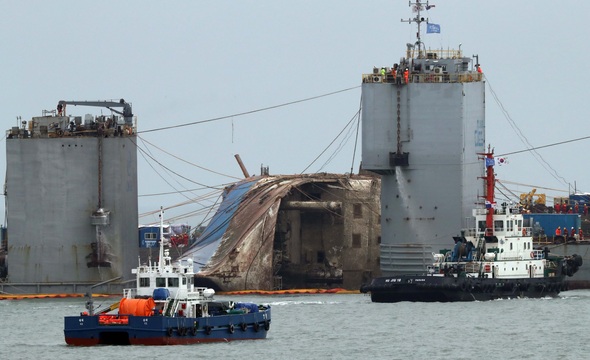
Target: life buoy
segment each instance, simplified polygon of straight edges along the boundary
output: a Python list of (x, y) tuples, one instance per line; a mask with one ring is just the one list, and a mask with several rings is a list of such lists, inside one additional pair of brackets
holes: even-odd
[(234, 327), (233, 323), (232, 325), (231, 323), (228, 328), (229, 332), (229, 333), (233, 334), (235, 330)]
[(247, 329), (247, 324), (243, 322), (243, 323), (240, 324), (240, 327), (242, 331), (246, 331)]
[(267, 332), (269, 330), (270, 326), (270, 324), (268, 320), (265, 320), (264, 324), (264, 328)]
[(253, 324), (253, 328), (255, 332), (258, 332), (259, 330), (259, 323), (257, 322)]
[(205, 332), (207, 335), (211, 334), (211, 330), (212, 330), (211, 326), (205, 326)]
[(167, 336), (170, 337), (172, 336), (173, 330), (172, 328), (168, 328), (166, 332)]

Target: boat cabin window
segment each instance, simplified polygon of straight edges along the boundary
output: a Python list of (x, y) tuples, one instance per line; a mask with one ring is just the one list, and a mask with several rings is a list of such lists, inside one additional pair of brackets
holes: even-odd
[(486, 227), (486, 222), (484, 221), (478, 221), (478, 230), (482, 232), (484, 232)]
[(166, 278), (163, 278), (160, 277), (156, 278), (156, 287), (166, 287)]
[(513, 250), (513, 244), (514, 243), (510, 242), (510, 250)]
[(179, 285), (179, 283), (178, 278), (168, 278), (168, 287), (178, 287)]
[(513, 231), (513, 222), (514, 221), (511, 220), (507, 221), (507, 231)]
[(501, 220), (498, 220), (494, 221), (494, 229), (497, 231), (503, 231), (504, 229), (504, 222)]
[(186, 278), (182, 278), (182, 284), (185, 285), (186, 285), (187, 281), (186, 282)]
[(150, 278), (140, 278), (140, 281), (139, 286), (142, 287), (150, 287)]

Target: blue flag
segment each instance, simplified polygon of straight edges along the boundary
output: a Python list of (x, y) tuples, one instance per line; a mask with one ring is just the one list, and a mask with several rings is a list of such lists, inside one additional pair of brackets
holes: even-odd
[(427, 33), (440, 33), (440, 25), (438, 24), (431, 23), (427, 23)]

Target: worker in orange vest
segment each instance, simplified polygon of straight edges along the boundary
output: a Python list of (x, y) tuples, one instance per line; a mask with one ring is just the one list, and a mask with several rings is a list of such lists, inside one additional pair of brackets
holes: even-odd
[(555, 232), (555, 236), (561, 236), (561, 229), (558, 225), (558, 227)]
[(398, 65), (396, 64), (394, 64), (392, 69), (391, 70), (391, 74), (393, 78), (393, 82), (396, 83), (398, 82), (396, 81), (397, 75), (397, 71)]
[(409, 69), (407, 68), (405, 69), (403, 74), (405, 83), (408, 84), (409, 82)]
[(582, 241), (584, 240), (582, 228), (580, 228), (579, 231), (578, 241)]
[(478, 73), (482, 73), (482, 70), (480, 65), (478, 64), (476, 64), (477, 71)]

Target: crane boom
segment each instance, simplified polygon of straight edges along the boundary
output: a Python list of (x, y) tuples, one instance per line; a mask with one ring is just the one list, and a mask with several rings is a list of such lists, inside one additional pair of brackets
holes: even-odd
[[(124, 99), (120, 99), (119, 102), (113, 101), (70, 101), (60, 100), (57, 107), (58, 113), (60, 115), (65, 115), (65, 109), (66, 105), (72, 105), (103, 107), (107, 108), (112, 111), (124, 117), (125, 123), (127, 125), (132, 126), (133, 122), (133, 117), (132, 108), (130, 104), (125, 102)], [(114, 107), (121, 107), (124, 109), (121, 111), (115, 110)]]

